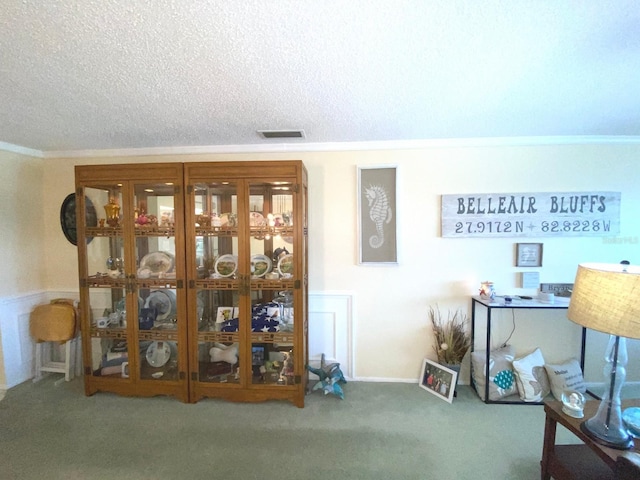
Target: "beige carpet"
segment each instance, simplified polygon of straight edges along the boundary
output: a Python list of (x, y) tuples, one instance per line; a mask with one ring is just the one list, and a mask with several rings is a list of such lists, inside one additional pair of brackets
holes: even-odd
[(229, 480), (416, 479), (463, 480), (467, 479), (514, 480), (538, 479), (544, 426), (544, 415), (542, 406), (484, 405), (469, 387), (462, 385), (452, 405), (411, 384), (351, 382), (344, 386), (345, 400), (315, 392), (307, 397), (307, 408), (299, 409), (288, 403), (236, 404), (218, 400), (204, 400), (196, 404), (183, 404), (170, 398), (128, 398), (102, 393), (89, 397), (84, 396), (81, 379), (55, 386), (52, 378), (36, 384), (28, 382), (10, 390), (0, 405), (0, 478), (4, 480), (25, 479), (70, 480), (143, 480), (210, 479)]

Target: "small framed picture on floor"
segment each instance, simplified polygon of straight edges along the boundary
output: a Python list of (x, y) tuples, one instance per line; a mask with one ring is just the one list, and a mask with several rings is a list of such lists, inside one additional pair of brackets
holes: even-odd
[(455, 387), (457, 383), (457, 372), (442, 365), (428, 359), (424, 359), (420, 377), (420, 387), (426, 390), (436, 396), (452, 404), (455, 391)]

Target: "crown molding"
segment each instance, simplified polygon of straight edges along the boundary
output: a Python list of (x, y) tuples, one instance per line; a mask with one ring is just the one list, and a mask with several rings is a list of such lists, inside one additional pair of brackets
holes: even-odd
[(0, 150), (6, 151), (23, 155), (35, 157), (40, 158), (44, 158), (45, 156), (44, 152), (42, 151), (29, 148), (0, 141)]
[(236, 145), (222, 145), (110, 149), (99, 149), (52, 151), (42, 151), (3, 142), (0, 142), (0, 149), (44, 159), (65, 158), (126, 157), (196, 154), (250, 154), (296, 152), (364, 151), (379, 150), (396, 150), (442, 148), (465, 148), (519, 146), (585, 145), (590, 144), (615, 145), (640, 145), (640, 136), (534, 136), (530, 137), (496, 137), (441, 139), (348, 142), (303, 143), (279, 143)]

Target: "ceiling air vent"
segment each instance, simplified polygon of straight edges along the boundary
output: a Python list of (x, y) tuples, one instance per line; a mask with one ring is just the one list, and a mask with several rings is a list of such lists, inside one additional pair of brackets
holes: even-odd
[(297, 138), (304, 138), (305, 136), (303, 130), (259, 130), (258, 134), (267, 139)]

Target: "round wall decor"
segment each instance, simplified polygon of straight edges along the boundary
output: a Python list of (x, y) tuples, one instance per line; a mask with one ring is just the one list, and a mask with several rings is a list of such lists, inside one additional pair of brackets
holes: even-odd
[[(74, 245), (77, 245), (76, 209), (76, 196), (74, 192), (65, 198), (62, 204), (60, 212), (60, 221), (62, 230), (68, 241)], [(97, 227), (97, 214), (94, 206), (90, 199), (85, 196), (86, 215), (85, 220), (86, 227)], [(87, 238), (87, 244), (94, 238), (91, 237)]]

